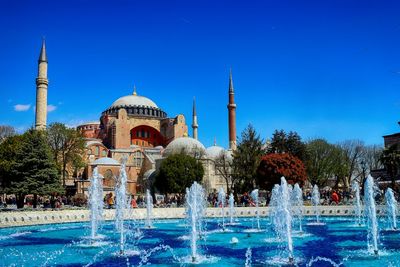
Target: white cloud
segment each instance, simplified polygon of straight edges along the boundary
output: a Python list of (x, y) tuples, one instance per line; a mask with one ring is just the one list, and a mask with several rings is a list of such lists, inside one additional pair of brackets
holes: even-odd
[(47, 112), (51, 112), (56, 110), (57, 108), (57, 106), (51, 104), (47, 106)]
[(14, 110), (19, 112), (22, 111), (26, 111), (30, 109), (31, 105), (32, 104), (25, 104), (27, 105), (21, 104), (16, 104), (18, 105), (14, 105)]

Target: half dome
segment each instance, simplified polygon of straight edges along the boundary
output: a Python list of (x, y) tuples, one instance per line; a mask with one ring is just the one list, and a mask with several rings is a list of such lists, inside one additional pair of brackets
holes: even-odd
[(107, 157), (103, 157), (101, 158), (100, 158), (91, 163), (91, 165), (112, 165), (119, 166), (120, 164), (117, 160)]

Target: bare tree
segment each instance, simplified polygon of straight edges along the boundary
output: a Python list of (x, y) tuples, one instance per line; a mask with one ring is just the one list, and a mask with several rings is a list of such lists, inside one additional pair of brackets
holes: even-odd
[(221, 152), (215, 160), (214, 165), (215, 163), (215, 169), (218, 174), (223, 177), (226, 183), (228, 193), (232, 191), (233, 189), (232, 170), (232, 156), (228, 154), (230, 152), (222, 151)]
[(339, 144), (339, 146), (344, 152), (346, 156), (347, 166), (347, 175), (343, 179), (343, 184), (346, 189), (350, 188), (352, 180), (356, 180), (360, 181), (361, 174), (360, 172), (362, 159), (364, 155), (365, 151), (365, 146), (363, 141), (359, 140), (347, 140)]
[(7, 138), (11, 136), (16, 135), (16, 131), (15, 131), (14, 127), (7, 125), (0, 125), (0, 143), (1, 143)]

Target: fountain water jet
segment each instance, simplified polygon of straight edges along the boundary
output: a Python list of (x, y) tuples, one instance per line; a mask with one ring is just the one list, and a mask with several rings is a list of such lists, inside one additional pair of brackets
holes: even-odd
[(195, 181), (191, 187), (186, 189), (186, 217), (191, 230), (190, 233), (191, 260), (191, 261), (196, 262), (199, 256), (197, 250), (197, 241), (199, 237), (203, 230), (203, 219), (205, 212), (206, 203), (205, 202), (205, 192), (202, 186)]
[(292, 191), (291, 200), (292, 204), (291, 202), (293, 213), (293, 215), (298, 218), (297, 219), (299, 224), (299, 231), (302, 232), (302, 220), (304, 204), (303, 201), (303, 194), (302, 190), (298, 184), (296, 183)]
[(235, 212), (234, 207), (234, 197), (232, 192), (229, 197), (229, 208), (230, 218), (230, 222), (231, 226), (233, 224), (233, 220)]
[(386, 191), (385, 195), (387, 214), (388, 220), (392, 229), (396, 230), (397, 228), (397, 202), (394, 196), (393, 190), (390, 188), (389, 187)]
[(320, 205), (320, 196), (319, 189), (317, 185), (314, 185), (313, 188), (312, 194), (311, 201), (314, 207), (314, 211), (316, 215), (316, 220), (318, 224), (319, 222), (319, 212), (318, 205)]
[(128, 207), (128, 200), (126, 191), (127, 177), (126, 171), (125, 168), (125, 162), (124, 159), (121, 165), (119, 179), (115, 190), (116, 192), (116, 214), (115, 218), (116, 228), (120, 235), (120, 255), (124, 254), (125, 238), (124, 220), (125, 216), (125, 211)]
[(293, 246), (292, 235), (292, 217), (290, 211), (290, 195), (288, 186), (286, 181), (283, 176), (281, 179), (281, 185), (275, 185), (272, 191), (271, 203), (270, 203), (272, 210), (270, 214), (272, 223), (275, 231), (279, 239), (285, 241), (286, 245), (286, 249), (288, 256), (289, 264), (293, 264), (294, 262)]
[(90, 217), (91, 236), (91, 240), (97, 239), (97, 232), (103, 218), (103, 190), (102, 179), (98, 173), (98, 169), (96, 166), (93, 171), (93, 174), (90, 180), (89, 195)]
[(368, 244), (373, 250), (375, 255), (378, 255), (378, 225), (376, 213), (375, 194), (375, 185), (372, 176), (369, 175), (365, 182), (364, 188), (365, 210), (365, 214), (367, 219), (368, 239)]
[(260, 229), (259, 212), (259, 199), (258, 195), (259, 191), (258, 189), (254, 189), (251, 193), (251, 196), (254, 202), (255, 202), (256, 212), (257, 229)]
[(147, 228), (151, 228), (152, 226), (152, 219), (153, 201), (149, 188), (148, 190), (147, 188), (146, 193), (146, 218), (145, 225)]
[(222, 221), (222, 227), (224, 231), (225, 229), (225, 224), (224, 220), (225, 216), (224, 209), (226, 199), (226, 195), (223, 188), (222, 187), (219, 189), (218, 196), (218, 205), (221, 205)]
[(352, 188), (355, 193), (355, 199), (354, 204), (355, 208), (355, 212), (357, 219), (358, 225), (361, 226), (361, 208), (360, 191), (359, 183), (355, 182), (352, 184)]

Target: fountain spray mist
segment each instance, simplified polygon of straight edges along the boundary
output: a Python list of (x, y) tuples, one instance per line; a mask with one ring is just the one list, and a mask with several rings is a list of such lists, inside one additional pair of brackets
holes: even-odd
[(230, 224), (233, 224), (234, 212), (235, 214), (234, 205), (234, 197), (232, 192), (229, 197), (229, 206), (230, 220)]
[(225, 224), (224, 220), (225, 216), (224, 207), (225, 205), (226, 195), (223, 188), (222, 187), (219, 189), (218, 196), (218, 205), (221, 205), (222, 221), (222, 228), (225, 229)]
[(270, 215), (274, 230), (279, 239), (283, 240), (286, 245), (286, 250), (288, 254), (288, 259), (290, 264), (294, 263), (293, 245), (292, 236), (292, 220), (290, 202), (290, 195), (288, 186), (286, 180), (282, 176), (280, 185), (275, 185), (272, 191), (271, 203), (270, 204), (272, 209)]
[(314, 207), (314, 211), (316, 215), (316, 220), (318, 224), (319, 222), (319, 211), (318, 206), (320, 203), (320, 196), (319, 189), (317, 185), (314, 185), (312, 193), (312, 197), (311, 200)]
[(126, 190), (127, 178), (127, 176), (125, 168), (125, 161), (124, 159), (121, 165), (119, 179), (117, 183), (116, 192), (116, 214), (115, 218), (116, 228), (120, 235), (120, 254), (124, 254), (125, 238), (124, 221), (125, 215), (125, 211), (128, 207), (128, 202)]
[(96, 166), (93, 171), (93, 174), (90, 180), (89, 195), (90, 217), (91, 239), (96, 239), (98, 230), (103, 218), (103, 188), (102, 179), (98, 173), (98, 169)]
[(302, 190), (298, 184), (296, 183), (293, 189), (291, 197), (291, 202), (294, 217), (296, 217), (299, 225), (299, 231), (302, 232), (302, 221), (304, 204), (303, 199), (303, 194)]
[(375, 194), (375, 185), (372, 176), (369, 175), (366, 180), (364, 187), (365, 210), (365, 214), (367, 219), (368, 239), (368, 246), (373, 249), (375, 255), (378, 255), (378, 225), (376, 213)]
[(147, 189), (146, 192), (146, 218), (145, 225), (147, 228), (151, 228), (152, 226), (152, 216), (153, 204), (153, 200), (149, 189)]
[(395, 230), (397, 229), (397, 202), (394, 196), (393, 190), (390, 188), (389, 187), (386, 191), (385, 195), (387, 214), (388, 220), (390, 224), (390, 227)]
[(190, 227), (190, 236), (191, 258), (192, 262), (196, 262), (199, 256), (197, 250), (198, 250), (197, 243), (199, 236), (203, 231), (203, 219), (205, 212), (206, 205), (205, 198), (205, 193), (203, 187), (196, 182), (195, 181), (191, 187), (186, 189), (186, 218)]
[(251, 193), (251, 196), (253, 200), (255, 203), (256, 211), (256, 215), (257, 229), (260, 229), (260, 225), (259, 212), (259, 191), (258, 189), (254, 189)]
[(360, 192), (360, 188), (358, 183), (353, 181), (352, 188), (355, 193), (354, 205), (355, 207), (355, 213), (357, 218), (357, 222), (360, 227), (361, 225), (361, 207)]

